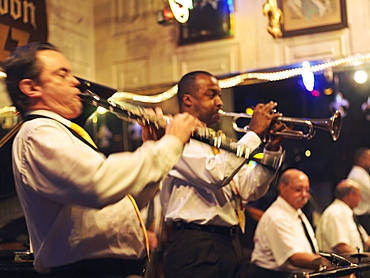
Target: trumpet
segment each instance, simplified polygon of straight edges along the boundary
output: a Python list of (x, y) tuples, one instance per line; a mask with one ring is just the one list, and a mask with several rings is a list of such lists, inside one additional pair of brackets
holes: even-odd
[[(305, 134), (303, 131), (298, 130), (280, 131), (272, 133), (275, 135), (280, 135), (292, 139), (306, 139), (308, 140), (315, 136), (316, 131), (315, 128), (323, 129), (327, 131), (331, 134), (333, 141), (336, 141), (339, 137), (341, 129), (341, 113), (337, 110), (330, 118), (324, 119), (311, 119), (305, 118), (283, 117), (279, 117), (275, 120), (280, 121), (287, 123), (293, 123), (296, 125), (303, 125), (307, 126), (308, 130)], [(252, 118), (252, 114), (240, 113), (226, 112), (220, 109), (218, 111), (219, 115), (233, 117), (232, 125), (234, 130), (238, 132), (242, 132), (246, 133), (248, 129), (248, 125), (241, 127), (238, 126), (237, 121), (240, 118)]]
[[(102, 98), (90, 90), (88, 85), (82, 82), (78, 87), (81, 92), (79, 95), (80, 99), (85, 102), (96, 107), (102, 107), (114, 114), (119, 118), (128, 122), (137, 123), (144, 125), (150, 125), (158, 128), (165, 128), (170, 123), (171, 119), (167, 117), (159, 118), (146, 112), (145, 108), (122, 102), (118, 103), (109, 99), (107, 100)], [(226, 137), (221, 131), (217, 131), (204, 127), (196, 127), (191, 134), (191, 138), (220, 149), (233, 153), (238, 157), (249, 158), (250, 152), (246, 145), (238, 143), (235, 139)]]

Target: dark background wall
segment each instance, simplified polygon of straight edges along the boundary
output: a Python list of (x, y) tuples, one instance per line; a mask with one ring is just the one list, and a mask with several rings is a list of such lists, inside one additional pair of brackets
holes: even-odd
[[(329, 79), (322, 73), (315, 75), (315, 84), (316, 96), (306, 90), (303, 84), (301, 76), (291, 78), (279, 81), (240, 86), (234, 88), (234, 98), (235, 112), (245, 112), (245, 108), (255, 105), (260, 102), (265, 103), (270, 100), (278, 102), (277, 110), (285, 116), (290, 117), (317, 119), (326, 119), (331, 117), (335, 110), (333, 106), (337, 98), (338, 93), (342, 94), (350, 105), (343, 110), (347, 115), (342, 118), (342, 125), (340, 137), (337, 141), (333, 141), (329, 132), (316, 128), (316, 135), (310, 140), (303, 139), (301, 140), (287, 139), (283, 145), (286, 152), (286, 157), (283, 168), (297, 168), (304, 171), (309, 176), (313, 192), (312, 196), (323, 210), (333, 199), (333, 189), (340, 180), (346, 177), (352, 165), (352, 154), (357, 147), (370, 147), (370, 123), (361, 109), (361, 105), (366, 101), (370, 93), (370, 82), (359, 84), (355, 83), (353, 79), (354, 70), (348, 69), (334, 73), (333, 79)], [(298, 126), (294, 129), (306, 131), (305, 126)], [(305, 155), (306, 151), (310, 151), (310, 156)], [(330, 95), (324, 93), (332, 91)]]

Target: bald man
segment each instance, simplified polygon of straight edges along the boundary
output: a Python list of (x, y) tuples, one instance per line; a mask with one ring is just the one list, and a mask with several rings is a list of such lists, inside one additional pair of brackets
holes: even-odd
[[(306, 174), (299, 170), (295, 169), (287, 169), (281, 176), (278, 183), (280, 194), (276, 200), (264, 213), (258, 223), (254, 238), (254, 249), (252, 253), (249, 278), (279, 278), (288, 277), (292, 272), (299, 271), (311, 272), (319, 270), (323, 259), (317, 254), (318, 248), (313, 229), (301, 209), (307, 202), (310, 196), (310, 181)], [(302, 221), (304, 222), (308, 234), (307, 236)]]
[(326, 208), (320, 219), (316, 233), (318, 244), (321, 251), (339, 253), (350, 253), (365, 252), (370, 243), (369, 236), (360, 224), (357, 224), (354, 218), (353, 209), (358, 206), (361, 199), (361, 193), (358, 184), (354, 181), (346, 179), (338, 183), (335, 190), (335, 195), (336, 199)]

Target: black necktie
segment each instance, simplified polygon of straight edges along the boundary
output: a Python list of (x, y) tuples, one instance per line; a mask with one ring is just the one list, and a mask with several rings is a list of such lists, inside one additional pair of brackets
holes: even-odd
[(301, 221), (305, 234), (309, 242), (313, 253), (316, 253), (316, 250), (312, 240), (311, 236), (310, 236), (306, 226), (300, 214), (299, 217)]
[(360, 225), (361, 226), (358, 220), (358, 219), (355, 214), (353, 214), (353, 218), (356, 225), (356, 229), (357, 228), (362, 244), (363, 250), (364, 253), (366, 250), (366, 245), (364, 240), (363, 235), (360, 229)]

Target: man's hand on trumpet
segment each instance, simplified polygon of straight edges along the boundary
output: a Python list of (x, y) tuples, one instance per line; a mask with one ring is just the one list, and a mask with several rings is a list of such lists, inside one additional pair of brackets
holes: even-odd
[(282, 143), (287, 137), (282, 135), (274, 135), (274, 133), (283, 131), (292, 130), (294, 126), (294, 122), (288, 126), (282, 122), (280, 121), (273, 121), (269, 129), (268, 142), (266, 145), (266, 149), (272, 151), (278, 151)]
[(276, 102), (271, 101), (266, 104), (257, 104), (254, 110), (249, 126), (249, 130), (253, 131), (263, 140), (267, 136), (269, 137), (269, 141), (266, 145), (266, 149), (272, 151), (277, 151), (286, 137), (279, 135), (273, 135), (276, 131), (292, 130), (294, 123), (288, 127), (282, 122), (277, 120), (278, 117), (282, 117), (282, 113), (272, 113), (277, 105)]
[(254, 132), (262, 139), (267, 135), (272, 121), (278, 117), (282, 116), (282, 114), (280, 113), (271, 113), (277, 105), (277, 103), (272, 101), (268, 102), (270, 103), (264, 104), (258, 104), (254, 107), (254, 111), (251, 120), (249, 124), (249, 130)]

